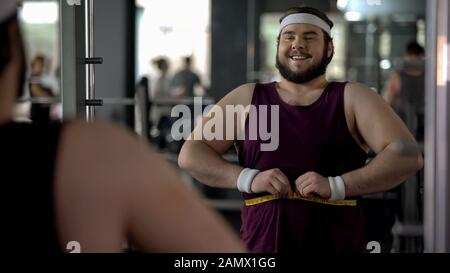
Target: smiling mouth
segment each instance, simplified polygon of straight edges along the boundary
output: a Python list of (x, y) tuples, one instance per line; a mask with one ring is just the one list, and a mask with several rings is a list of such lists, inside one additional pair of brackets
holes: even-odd
[(310, 56), (300, 55), (292, 55), (294, 56), (290, 56), (290, 60), (291, 59), (295, 61), (302, 61), (310, 58)]

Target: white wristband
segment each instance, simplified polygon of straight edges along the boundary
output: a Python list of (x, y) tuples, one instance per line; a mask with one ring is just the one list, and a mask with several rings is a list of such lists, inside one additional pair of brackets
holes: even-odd
[(345, 184), (342, 178), (343, 177), (337, 176), (335, 177), (328, 177), (331, 192), (331, 196), (329, 200), (341, 200), (345, 199)]
[(237, 187), (240, 192), (251, 193), (252, 193), (251, 188), (252, 182), (254, 178), (260, 171), (255, 169), (245, 168), (241, 171), (241, 172), (238, 178), (237, 185)]

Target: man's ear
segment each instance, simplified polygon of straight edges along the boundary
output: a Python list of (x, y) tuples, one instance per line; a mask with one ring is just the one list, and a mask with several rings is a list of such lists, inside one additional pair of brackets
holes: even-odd
[(333, 57), (334, 51), (334, 46), (333, 41), (329, 41), (328, 44), (328, 46), (327, 55), (329, 59), (332, 55)]

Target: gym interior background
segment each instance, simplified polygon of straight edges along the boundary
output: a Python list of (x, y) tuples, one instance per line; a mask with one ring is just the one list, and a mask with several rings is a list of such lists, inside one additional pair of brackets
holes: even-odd
[[(194, 90), (197, 96), (202, 96), (201, 108), (214, 103), (235, 87), (246, 82), (265, 82), (275, 80), (279, 77), (275, 68), (276, 40), (279, 16), (287, 7), (304, 4), (326, 11), (335, 24), (332, 32), (336, 49), (334, 58), (327, 71), (327, 79), (332, 80), (362, 82), (381, 95), (384, 91), (388, 77), (402, 65), (406, 43), (415, 40), (424, 47), (426, 54), (425, 123), (425, 139), (422, 144), (426, 166), (417, 176), (393, 191), (365, 196), (371, 239), (382, 242), (382, 252), (450, 252), (450, 236), (449, 129), (449, 34), (448, 3), (444, 0), (312, 0), (308, 1), (278, 0), (129, 0), (83, 0), (39, 1), (25, 0), (21, 9), (20, 18), (25, 41), (29, 68), (35, 56), (45, 56), (44, 74), (46, 83), (53, 93), (51, 98), (31, 98), (28, 93), (17, 101), (16, 120), (29, 120), (31, 104), (49, 105), (52, 119), (80, 118), (89, 120), (104, 119), (127, 126), (146, 141), (152, 143), (167, 160), (175, 165), (182, 142), (173, 140), (170, 135), (170, 119), (161, 123), (155, 116), (170, 112), (171, 107), (178, 104), (195, 106), (192, 98), (155, 98), (154, 93), (160, 74), (154, 61), (164, 57), (168, 63), (168, 76), (173, 75), (182, 65), (183, 56), (192, 56), (194, 70), (199, 76), (202, 84)], [(240, 224), (241, 195), (236, 191), (210, 188), (199, 183), (185, 173), (181, 173), (187, 183), (203, 193), (209, 204), (222, 213), (238, 231)], [(233, 149), (224, 155), (227, 160), (236, 161), (237, 157)]]

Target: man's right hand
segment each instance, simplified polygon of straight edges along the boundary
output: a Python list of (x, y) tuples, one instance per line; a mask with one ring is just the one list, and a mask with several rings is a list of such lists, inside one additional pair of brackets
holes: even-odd
[(292, 195), (292, 190), (288, 179), (280, 169), (276, 168), (258, 173), (254, 178), (251, 187), (252, 193), (268, 192), (278, 197), (283, 197), (287, 196)]

